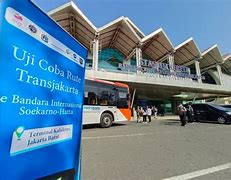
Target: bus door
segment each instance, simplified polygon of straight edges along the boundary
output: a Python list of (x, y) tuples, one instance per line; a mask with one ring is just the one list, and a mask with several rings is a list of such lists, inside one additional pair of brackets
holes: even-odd
[(117, 111), (118, 121), (122, 121), (131, 120), (131, 112), (129, 102), (129, 96), (128, 89), (126, 88), (119, 87), (117, 91)]

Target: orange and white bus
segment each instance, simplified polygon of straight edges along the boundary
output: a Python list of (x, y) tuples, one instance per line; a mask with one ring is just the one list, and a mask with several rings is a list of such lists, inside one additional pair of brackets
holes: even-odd
[(128, 85), (122, 83), (106, 81), (97, 79), (85, 79), (84, 103), (83, 110), (83, 124), (92, 124), (99, 123), (103, 128), (107, 128), (111, 126), (113, 122), (126, 121), (131, 121), (131, 114), (129, 89)]

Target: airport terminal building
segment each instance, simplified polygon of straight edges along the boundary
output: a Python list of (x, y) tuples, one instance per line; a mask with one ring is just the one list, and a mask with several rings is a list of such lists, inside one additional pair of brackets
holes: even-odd
[(174, 110), (178, 101), (192, 101), (205, 99), (210, 100), (220, 101), (220, 103), (231, 103), (228, 98), (231, 94), (231, 55), (222, 55), (217, 44), (201, 52), (196, 43), (191, 37), (174, 48), (170, 40), (162, 28), (155, 30), (150, 34), (146, 35), (127, 17), (120, 17), (102, 27), (96, 28), (90, 21), (72, 1), (49, 12), (49, 15), (76, 39), (88, 48), (88, 53), (86, 65), (86, 78), (95, 78), (112, 81), (122, 82), (129, 85), (132, 97), (132, 104), (137, 105), (163, 105), (168, 112)]

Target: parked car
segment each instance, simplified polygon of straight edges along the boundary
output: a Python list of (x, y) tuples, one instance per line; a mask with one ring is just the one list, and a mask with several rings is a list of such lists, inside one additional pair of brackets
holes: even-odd
[(221, 105), (222, 107), (229, 108), (231, 109), (231, 105), (229, 104), (230, 105), (224, 104), (226, 105)]
[(194, 117), (195, 121), (210, 121), (217, 122), (222, 124), (226, 123), (231, 122), (231, 109), (223, 107), (219, 105), (207, 103), (203, 104), (193, 104), (192, 106), (194, 110)]

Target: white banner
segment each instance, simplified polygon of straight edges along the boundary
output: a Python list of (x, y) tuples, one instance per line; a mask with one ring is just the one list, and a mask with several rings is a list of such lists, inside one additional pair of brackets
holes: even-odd
[(24, 127), (19, 127), (14, 131), (11, 144), (11, 148), (10, 152), (11, 156), (17, 155), (22, 153), (51, 145), (63, 142), (72, 139), (73, 127), (72, 123), (71, 125), (56, 126), (43, 128), (33, 129), (29, 129), (25, 130)]

